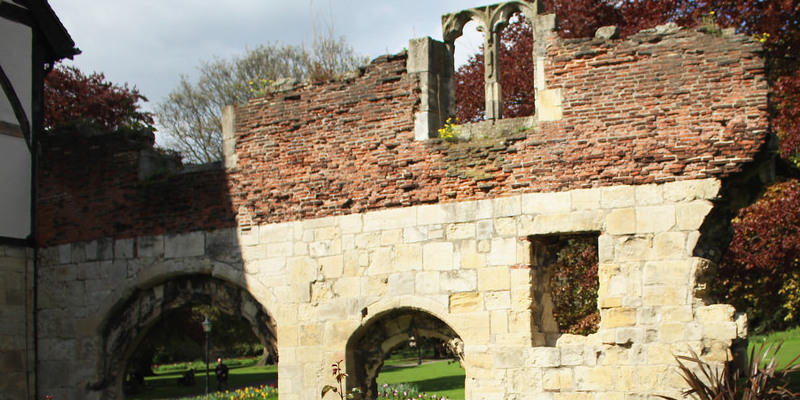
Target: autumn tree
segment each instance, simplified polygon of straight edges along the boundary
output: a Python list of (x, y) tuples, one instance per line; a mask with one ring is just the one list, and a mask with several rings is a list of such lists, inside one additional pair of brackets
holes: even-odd
[(739, 212), (733, 223), (735, 233), (729, 249), (720, 265), (717, 282), (711, 287), (718, 300), (734, 305), (740, 311), (746, 311), (752, 331), (761, 332), (785, 329), (800, 323), (800, 211), (800, 183), (795, 179), (772, 185), (760, 200)]
[(623, 1), (601, 0), (544, 0), (545, 8), (548, 12), (554, 12), (558, 17), (559, 36), (566, 38), (573, 38), (592, 37), (597, 29), (604, 26), (619, 26), (621, 36), (626, 37), (643, 29), (651, 28), (666, 22), (675, 22), (682, 25), (689, 24), (694, 16), (695, 2), (679, 0), (627, 0)]
[[(723, 258), (719, 268), (719, 283), (714, 289), (719, 300), (732, 304), (740, 311), (747, 311), (752, 331), (761, 332), (779, 330), (800, 324), (800, 234), (800, 184), (794, 171), (794, 177), (784, 177), (767, 189), (763, 197), (751, 206), (740, 210), (732, 222), (734, 233), (730, 248)], [(800, 165), (800, 76), (798, 58), (800, 47), (800, 1), (794, 0), (768, 1), (744, 0), (739, 2), (705, 1), (696, 8), (695, 14), (713, 18), (718, 25), (734, 27), (740, 32), (750, 35), (763, 43), (767, 57), (773, 132), (779, 137), (779, 156), (796, 167)]]
[[(501, 80), (502, 84), (503, 116), (509, 118), (532, 115), (534, 111), (533, 82), (533, 62), (531, 57), (533, 46), (531, 25), (518, 13), (512, 19), (510, 24), (502, 31), (498, 48), (499, 52)], [(482, 52), (471, 56), (467, 63), (459, 68), (456, 74), (456, 116), (459, 122), (475, 122), (483, 120), (485, 112), (484, 91), (484, 58)], [(520, 56), (527, 53), (527, 57)]]
[(283, 78), (318, 81), (330, 79), (338, 74), (355, 69), (364, 61), (345, 41), (328, 37), (317, 37), (310, 48), (302, 46), (275, 44), (261, 45), (231, 59), (216, 59), (199, 65), (199, 78), (195, 83), (183, 75), (178, 85), (156, 108), (156, 116), (170, 148), (179, 152), (190, 162), (206, 163), (222, 159), (221, 114), (222, 107), (236, 103), (243, 103), (253, 97), (264, 93), (264, 89)]
[(45, 109), (45, 129), (50, 129), (67, 126), (88, 125), (110, 130), (118, 129), (123, 127), (152, 129), (153, 119), (151, 114), (142, 110), (140, 102), (148, 101), (136, 88), (112, 83), (106, 80), (104, 74), (95, 72), (87, 76), (77, 68), (70, 66), (58, 65), (46, 76), (44, 97)]

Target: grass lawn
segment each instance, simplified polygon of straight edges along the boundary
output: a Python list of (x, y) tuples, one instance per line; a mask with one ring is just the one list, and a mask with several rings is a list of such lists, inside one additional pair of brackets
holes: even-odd
[(777, 355), (780, 365), (782, 366), (789, 362), (800, 353), (800, 328), (796, 328), (785, 331), (773, 333), (765, 336), (754, 336), (750, 338), (748, 351), (754, 348), (757, 350), (762, 343), (768, 344), (783, 341), (781, 348)]
[[(760, 346), (765, 343), (765, 350), (767, 345), (773, 344), (773, 348), (778, 341), (784, 341), (777, 355), (779, 370), (784, 367), (796, 357), (800, 354), (800, 327), (796, 328), (781, 332), (777, 332), (766, 335), (753, 336), (749, 338), (748, 349), (748, 353), (754, 349), (758, 352)], [(791, 382), (789, 386), (793, 391), (800, 391), (800, 371), (790, 375)]]
[[(177, 386), (177, 380), (186, 370), (174, 370), (146, 378), (146, 388), (143, 392), (127, 395), (125, 399), (164, 399), (193, 396), (203, 394), (205, 389), (205, 370), (196, 369), (195, 386)], [(231, 367), (229, 373), (228, 385), (231, 390), (248, 386), (259, 386), (263, 384), (277, 384), (277, 366), (272, 365), (260, 367), (255, 366)], [(210, 391), (214, 391), (217, 386), (216, 378), (213, 370), (209, 374), (210, 378), (209, 385)], [(215, 365), (211, 365), (212, 370)]]
[[(385, 366), (381, 371), (377, 379), (379, 386), (386, 384), (408, 383), (417, 387), (419, 391), (440, 396), (445, 396), (453, 400), (464, 399), (464, 389), (465, 373), (458, 363), (441, 360), (436, 360), (417, 366), (396, 366), (398, 362), (393, 362), (394, 366)], [(416, 359), (412, 359), (411, 363), (416, 363)]]

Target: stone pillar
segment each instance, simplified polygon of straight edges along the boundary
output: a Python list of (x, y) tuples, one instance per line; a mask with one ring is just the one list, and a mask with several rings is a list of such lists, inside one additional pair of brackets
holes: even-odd
[(547, 60), (546, 55), (546, 37), (555, 33), (557, 28), (557, 22), (555, 14), (540, 14), (535, 17), (535, 24), (533, 22), (534, 36), (540, 39), (534, 43), (533, 57), (534, 63), (534, 79), (535, 101), (536, 119), (541, 122), (561, 120), (563, 118), (562, 95), (560, 88), (548, 89), (545, 77), (545, 69)]
[(236, 153), (235, 120), (235, 109), (232, 105), (228, 105), (222, 108), (222, 120), (221, 118), (222, 132), (223, 160), (224, 167), (227, 169), (231, 169), (236, 167), (238, 160)]
[(442, 128), (449, 117), (454, 115), (454, 103), (453, 60), (444, 43), (434, 40), (429, 37), (413, 39), (409, 42), (407, 68), (409, 74), (415, 74), (419, 75), (421, 98), (419, 110), (415, 115), (415, 140), (423, 140), (438, 137), (438, 129)]
[(491, 27), (487, 29), (482, 26), (478, 30), (483, 31), (484, 35), (485, 69), (485, 118), (488, 120), (498, 120), (502, 118), (502, 90), (500, 80), (500, 71), (499, 66), (500, 62), (498, 44), (500, 40), (500, 33), (502, 26), (496, 27)]

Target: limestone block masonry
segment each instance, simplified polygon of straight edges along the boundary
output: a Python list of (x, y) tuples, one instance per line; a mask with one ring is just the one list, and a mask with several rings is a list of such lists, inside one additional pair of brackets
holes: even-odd
[[(281, 399), (314, 399), (328, 379), (330, 362), (345, 358), (346, 344), (353, 333), (375, 316), (392, 309), (409, 308), (428, 312), (450, 326), (464, 342), (464, 366), (467, 399), (609, 399), (642, 398), (656, 394), (676, 395), (684, 385), (675, 371), (674, 355), (695, 351), (718, 363), (726, 359), (731, 341), (745, 334), (738, 327), (730, 305), (705, 305), (693, 295), (696, 273), (703, 260), (692, 256), (703, 223), (721, 186), (716, 179), (637, 186), (616, 186), (551, 193), (535, 193), (485, 200), (411, 207), (258, 226), (245, 230), (211, 231), (133, 239), (66, 244), (45, 250), (46, 270), (40, 274), (41, 307), (40, 347), (41, 385), (62, 398), (82, 398), (104, 378), (104, 353), (103, 320), (139, 288), (149, 287), (162, 277), (180, 274), (207, 274), (240, 287), (251, 294), (272, 318), (277, 329)], [(562, 335), (548, 341), (532, 318), (532, 280), (529, 237), (573, 232), (599, 232), (599, 307), (602, 315), (599, 332), (588, 336)], [(110, 393), (90, 392), (88, 398), (106, 398)]]
[(31, 391), (35, 384), (34, 372), (35, 356), (34, 352), (33, 289), (33, 270), (34, 250), (30, 246), (17, 244), (0, 244), (0, 313), (2, 317), (0, 327), (0, 388), (0, 400), (25, 399)]

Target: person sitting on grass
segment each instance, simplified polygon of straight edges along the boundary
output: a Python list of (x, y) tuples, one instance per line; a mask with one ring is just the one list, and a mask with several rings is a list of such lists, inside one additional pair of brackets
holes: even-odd
[(227, 380), (229, 371), (227, 365), (223, 363), (222, 357), (217, 359), (217, 365), (215, 369), (215, 373), (217, 378), (217, 390), (219, 391), (223, 389), (223, 387), (227, 389), (228, 385), (227, 384)]
[(181, 385), (190, 386), (194, 386), (195, 384), (195, 376), (194, 369), (190, 369), (190, 370), (183, 374), (183, 376), (177, 380), (178, 384)]

